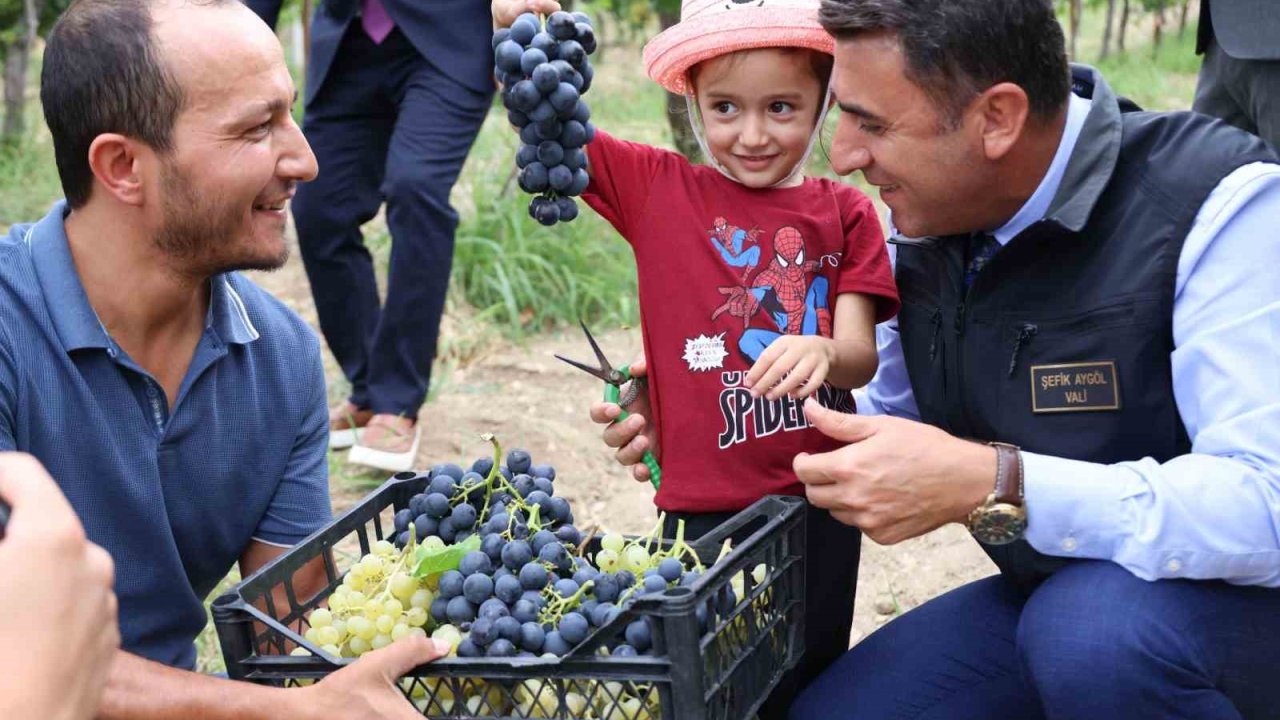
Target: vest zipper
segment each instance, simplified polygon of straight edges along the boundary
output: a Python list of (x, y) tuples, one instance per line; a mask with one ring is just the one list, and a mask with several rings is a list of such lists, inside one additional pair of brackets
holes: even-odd
[[(965, 386), (963, 373), (964, 367), (964, 326), (966, 305), (963, 300), (957, 306), (954, 321), (955, 348), (954, 355), (954, 382), (950, 384), (959, 405), (959, 418), (962, 424), (961, 428), (952, 428), (952, 431), (963, 436), (973, 436), (965, 392)], [(967, 300), (968, 292), (966, 291), (963, 299)]]
[(929, 352), (929, 358), (931, 362), (936, 359), (937, 347), (937, 343), (942, 321), (941, 308), (936, 306), (931, 316), (931, 324), (932, 328), (931, 341)]
[(1008, 376), (1012, 378), (1014, 376), (1020, 351), (1024, 345), (1029, 344), (1031, 340), (1038, 332), (1038, 328), (1035, 324), (1023, 323), (1019, 329), (1018, 334), (1015, 340), (1008, 370)]

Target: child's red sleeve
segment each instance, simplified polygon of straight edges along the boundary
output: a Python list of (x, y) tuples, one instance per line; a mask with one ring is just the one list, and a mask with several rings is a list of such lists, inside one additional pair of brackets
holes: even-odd
[(647, 145), (620, 140), (598, 129), (594, 139), (587, 147), (590, 182), (582, 197), (585, 202), (614, 226), (619, 233), (630, 241), (632, 237), (632, 229), (648, 201), (655, 176), (664, 162), (669, 162), (670, 152)]
[(899, 299), (880, 222), (873, 204), (867, 196), (856, 189), (845, 185), (839, 185), (836, 192), (845, 236), (844, 253), (838, 275), (836, 293), (860, 293), (873, 296), (876, 302), (876, 323), (883, 322), (895, 316), (899, 308)]

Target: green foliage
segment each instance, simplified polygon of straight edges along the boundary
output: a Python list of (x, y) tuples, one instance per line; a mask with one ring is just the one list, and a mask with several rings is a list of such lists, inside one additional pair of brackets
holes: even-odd
[[(24, 13), (24, 0), (0, 0), (0, 45), (7, 45), (17, 38), (22, 29), (22, 24)], [(39, 13), (39, 26), (36, 33), (42, 36), (46, 34), (58, 17), (70, 4), (72, 0), (43, 0)]]
[(585, 207), (577, 220), (550, 228), (541, 227), (527, 215), (529, 197), (508, 184), (500, 173), (491, 174), (475, 186), (476, 212), (465, 219), (457, 234), (452, 284), (478, 312), (478, 318), (500, 326), (509, 335), (520, 336), (579, 319), (617, 323), (634, 321), (636, 314), (634, 262), (627, 246), (604, 222)]

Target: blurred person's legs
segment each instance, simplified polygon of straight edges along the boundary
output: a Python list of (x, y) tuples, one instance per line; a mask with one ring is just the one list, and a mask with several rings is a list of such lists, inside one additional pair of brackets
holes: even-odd
[[(368, 344), (381, 312), (372, 259), (359, 228), (374, 217), (383, 201), (379, 189), (384, 176), (386, 153), (396, 114), (384, 81), (387, 50), (404, 50), (405, 42), (393, 48), (376, 45), (356, 24), (348, 30), (322, 89), (305, 111), (304, 132), (322, 169), (316, 180), (300, 185), (292, 206), (301, 251), (323, 334), (351, 387), (348, 406), (337, 406), (331, 416), (331, 430), (336, 438), (351, 418), (361, 428), (371, 419), (368, 385)], [(349, 432), (338, 446), (351, 445)]]
[(1206, 49), (1198, 80), (1193, 110), (1220, 118), (1237, 127), (1258, 135), (1274, 146), (1280, 148), (1280, 61), (1240, 60), (1227, 55), (1214, 40)]
[[(427, 394), (450, 271), (457, 218), (448, 197), (489, 108), (491, 96), (463, 87), (442, 70), (426, 61), (397, 29), (378, 45), (353, 25), (323, 87), (308, 109), (306, 129), (323, 172), (298, 198), (294, 214), (323, 332), (352, 387), (349, 406), (336, 410), (334, 428), (344, 425), (341, 415), (348, 414), (359, 427), (369, 423), (350, 459), (393, 470), (412, 462), (417, 440), (416, 416)], [(385, 303), (379, 303), (372, 261), (358, 227), (373, 217), (384, 199), (387, 204), (387, 224), (392, 240)]]

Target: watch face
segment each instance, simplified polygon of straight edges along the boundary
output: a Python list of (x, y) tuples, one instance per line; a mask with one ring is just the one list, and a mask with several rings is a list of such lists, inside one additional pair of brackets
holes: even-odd
[(982, 543), (992, 545), (1003, 545), (1021, 539), (1027, 527), (1025, 508), (1003, 503), (996, 503), (975, 513), (970, 529), (974, 537)]

